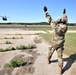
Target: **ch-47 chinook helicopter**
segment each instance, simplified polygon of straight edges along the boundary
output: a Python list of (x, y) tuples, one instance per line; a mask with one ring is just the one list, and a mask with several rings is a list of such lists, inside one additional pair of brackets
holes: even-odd
[(0, 17), (2, 17), (3, 22), (4, 21), (7, 21), (7, 18), (10, 18), (5, 16), (1, 16)]

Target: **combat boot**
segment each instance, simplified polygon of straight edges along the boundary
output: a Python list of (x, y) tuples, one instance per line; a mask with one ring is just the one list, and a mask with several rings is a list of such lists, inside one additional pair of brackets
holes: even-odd
[(58, 67), (58, 69), (59, 75), (62, 75), (62, 67)]
[(50, 58), (49, 56), (47, 59), (47, 63), (50, 64), (51, 63)]
[(52, 47), (49, 47), (49, 50), (47, 59), (47, 63), (50, 64), (51, 63), (50, 58), (51, 60), (52, 52), (51, 54)]

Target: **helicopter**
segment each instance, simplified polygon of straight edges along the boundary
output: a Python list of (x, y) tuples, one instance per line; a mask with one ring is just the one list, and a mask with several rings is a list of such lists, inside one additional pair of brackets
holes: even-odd
[(2, 17), (3, 22), (4, 21), (7, 21), (7, 18), (10, 18), (5, 16), (1, 16), (0, 17)]

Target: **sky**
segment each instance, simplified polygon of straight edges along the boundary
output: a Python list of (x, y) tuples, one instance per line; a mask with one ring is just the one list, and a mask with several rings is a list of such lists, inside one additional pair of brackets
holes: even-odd
[[(18, 22), (16, 23), (22, 22), (20, 23), (26, 22), (24, 23), (28, 22), (26, 23), (37, 22), (48, 22), (46, 18), (43, 10), (44, 6), (46, 6), (48, 10), (49, 13), (54, 20), (56, 20), (58, 16), (62, 16), (63, 11), (64, 7), (66, 9), (66, 13), (68, 17), (68, 23), (76, 23), (76, 7), (75, 9), (76, 5), (76, 0), (0, 0), (0, 16), (1, 16), (5, 16), (9, 17), (7, 21), (8, 22)], [(6, 21), (3, 21), (1, 17), (0, 18), (0, 23), (4, 22)]]

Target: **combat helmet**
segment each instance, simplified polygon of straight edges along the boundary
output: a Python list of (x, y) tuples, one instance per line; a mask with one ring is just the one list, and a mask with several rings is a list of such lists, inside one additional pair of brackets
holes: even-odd
[(68, 20), (66, 13), (66, 9), (63, 10), (63, 15), (58, 17), (56, 22), (58, 23), (62, 23), (67, 24)]

